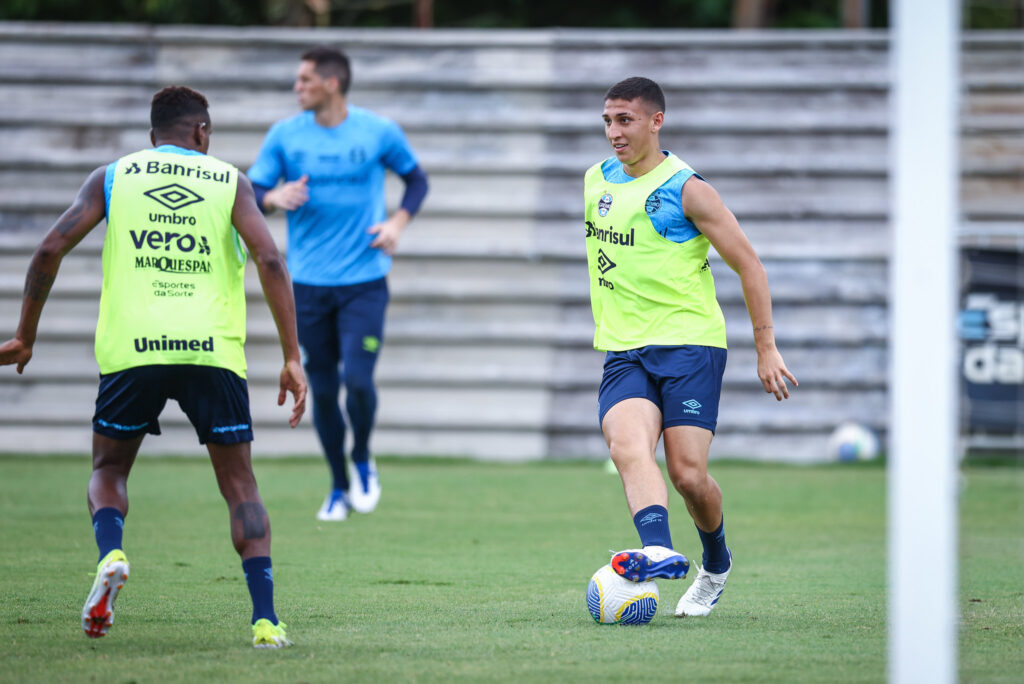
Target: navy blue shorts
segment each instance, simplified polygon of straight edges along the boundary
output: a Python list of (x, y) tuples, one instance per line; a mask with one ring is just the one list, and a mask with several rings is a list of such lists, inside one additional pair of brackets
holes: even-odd
[(386, 278), (376, 280), (344, 286), (319, 286), (293, 283), (296, 304), (298, 337), (309, 382), (314, 394), (337, 393), (339, 383), (339, 364), (344, 363), (344, 370), (347, 380), (372, 384), (373, 372), (383, 340), (386, 307), (390, 298)]
[(631, 398), (645, 398), (657, 405), (662, 414), (662, 428), (684, 425), (692, 425), (708, 429), (714, 434), (716, 428), (723, 375), (727, 357), (726, 349), (705, 346), (687, 345), (683, 346), (648, 346), (633, 350), (607, 353), (599, 393), (599, 421), (603, 421), (608, 410), (618, 402)]
[(93, 424), (94, 432), (114, 439), (129, 440), (144, 434), (161, 434), (158, 418), (168, 399), (175, 399), (194, 427), (201, 444), (210, 443), (227, 445), (253, 441), (247, 382), (232, 371), (216, 367), (197, 365), (150, 365), (132, 368), (101, 376)]

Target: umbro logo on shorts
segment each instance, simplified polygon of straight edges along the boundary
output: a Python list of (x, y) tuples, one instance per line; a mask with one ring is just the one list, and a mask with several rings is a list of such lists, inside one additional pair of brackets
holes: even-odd
[(681, 403), (687, 409), (684, 409), (684, 413), (700, 415), (699, 409), (703, 406), (701, 403), (695, 399), (691, 399)]

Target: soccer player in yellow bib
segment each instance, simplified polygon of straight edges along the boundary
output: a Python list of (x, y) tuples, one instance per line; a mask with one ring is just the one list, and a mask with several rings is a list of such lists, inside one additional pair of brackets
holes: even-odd
[(637, 76), (614, 84), (605, 94), (603, 120), (614, 155), (589, 169), (585, 177), (586, 238), (596, 349), (607, 352), (599, 395), (599, 418), (611, 457), (619, 473), (642, 547), (613, 554), (611, 565), (621, 575), (633, 581), (686, 577), (690, 561), (673, 549), (668, 522), (668, 491), (654, 455), (659, 439), (663, 437), (669, 476), (694, 521), (703, 546), (702, 564), (697, 576), (676, 607), (675, 616), (707, 616), (716, 604), (732, 567), (732, 555), (726, 544), (721, 489), (706, 469), (709, 450), (716, 426), (726, 351), (725, 323), (706, 256), (711, 245), (740, 277), (758, 354), (758, 375), (765, 390), (781, 400), (790, 396), (786, 381), (798, 384), (775, 346), (767, 273), (736, 219), (714, 189), (677, 156), (660, 148), (659, 133), (665, 118), (665, 98), (657, 82)]
[(206, 97), (188, 88), (173, 85), (155, 94), (151, 107), (151, 149), (133, 153), (94, 171), (36, 250), (28, 270), (20, 320), (15, 337), (0, 346), (0, 365), (16, 364), (19, 375), (32, 356), (40, 315), (63, 257), (105, 217), (108, 224), (103, 249), (103, 280), (95, 349), (101, 377), (93, 424), (93, 469), (88, 488), (88, 502), (99, 553), (96, 577), (82, 611), (82, 630), (92, 638), (105, 636), (113, 622), (114, 602), (129, 575), (129, 565), (121, 543), (128, 506), (127, 479), (145, 434), (160, 434), (158, 417), (168, 399), (176, 399), (208, 450), (221, 493), (229, 508), (231, 538), (240, 557), (253, 604), (252, 641), (255, 648), (277, 648), (291, 644), (274, 611), (269, 522), (251, 466), (250, 445), (253, 437), (246, 380), (245, 339), (244, 243), (253, 259), (278, 332), (284, 359), (277, 404), (282, 405), (290, 392), (295, 400), (288, 423), (295, 428), (304, 413), (307, 387), (300, 357), (290, 276), (258, 208), (251, 184), (235, 167), (207, 155), (212, 130)]

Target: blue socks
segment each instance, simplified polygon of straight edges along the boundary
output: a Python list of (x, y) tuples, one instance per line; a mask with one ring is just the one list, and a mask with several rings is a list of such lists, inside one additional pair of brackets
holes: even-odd
[(252, 624), (261, 619), (265, 618), (278, 625), (278, 619), (274, 611), (273, 598), (273, 577), (270, 557), (263, 556), (250, 558), (242, 561), (243, 570), (253, 605)]
[(730, 566), (730, 553), (725, 543), (724, 520), (724, 515), (722, 521), (717, 529), (712, 532), (705, 532), (697, 528), (698, 533), (704, 549), (702, 558), (704, 568), (709, 572), (716, 574), (724, 573)]
[[(673, 548), (668, 522), (667, 508), (654, 504), (639, 511), (634, 516), (633, 521), (641, 540), (642, 547), (655, 545)], [(724, 516), (719, 526), (714, 532), (706, 532), (697, 528), (698, 533), (703, 546), (702, 562), (705, 569), (709, 572), (716, 574), (724, 573), (729, 569), (731, 557), (725, 542)]]
[(96, 511), (93, 516), (93, 527), (97, 545), (99, 549), (99, 558), (97, 563), (113, 550), (122, 548), (122, 540), (124, 521), (124, 517), (118, 509), (111, 507), (106, 507)]
[(633, 518), (634, 524), (640, 537), (642, 546), (662, 546), (673, 549), (668, 522), (668, 514), (665, 507), (658, 505), (651, 505), (637, 512)]

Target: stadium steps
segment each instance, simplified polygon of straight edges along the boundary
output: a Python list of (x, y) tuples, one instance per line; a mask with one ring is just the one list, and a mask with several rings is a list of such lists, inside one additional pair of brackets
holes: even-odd
[[(722, 418), (712, 455), (802, 461), (822, 460), (826, 435), (835, 422), (852, 418), (886, 429), (888, 201), (888, 39), (879, 32), (477, 31), (329, 30), (315, 38), (344, 44), (354, 60), (353, 101), (400, 121), (431, 176), (432, 190), (421, 216), (405, 234), (391, 280), (393, 299), (380, 366), (381, 412), (373, 447), (380, 453), (472, 455), (481, 458), (605, 457), (606, 449), (596, 425), (596, 391), (602, 355), (589, 348), (591, 336), (579, 196), (583, 170), (609, 153), (601, 135), (600, 98), (610, 82), (639, 72), (665, 85), (670, 116), (662, 140), (716, 185), (756, 246), (772, 279), (778, 342), (802, 388), (783, 406), (761, 390), (738, 280), (716, 256), (711, 259), (729, 325), (730, 345)], [(184, 82), (207, 93), (214, 121), (212, 153), (245, 169), (271, 122), (296, 112), (291, 87), (296, 57), (312, 40), (307, 30), (0, 23), (0, 303), (0, 320), (16, 321), (25, 269), (36, 242), (70, 201), (88, 171), (148, 144), (147, 105), (155, 88)], [(92, 357), (102, 226), (66, 259), (44, 316), (35, 359), (23, 376), (0, 375), (0, 428), (7, 450), (85, 452), (97, 370)], [(1024, 217), (1019, 160), (1024, 152), (1024, 41), (1014, 34), (965, 38), (964, 205), (967, 224), (980, 232), (1002, 226), (1011, 236)], [(258, 453), (315, 453), (319, 449), (308, 423), (293, 432), (275, 402), (280, 353), (258, 283), (249, 269), (249, 357)], [(167, 408), (164, 437), (146, 441), (146, 453), (198, 453), (195, 437), (175, 406)], [(52, 106), (54, 88), (77, 105), (70, 111)], [(282, 218), (268, 219), (279, 246), (286, 244)], [(389, 198), (397, 202), (401, 184), (390, 182)]]

